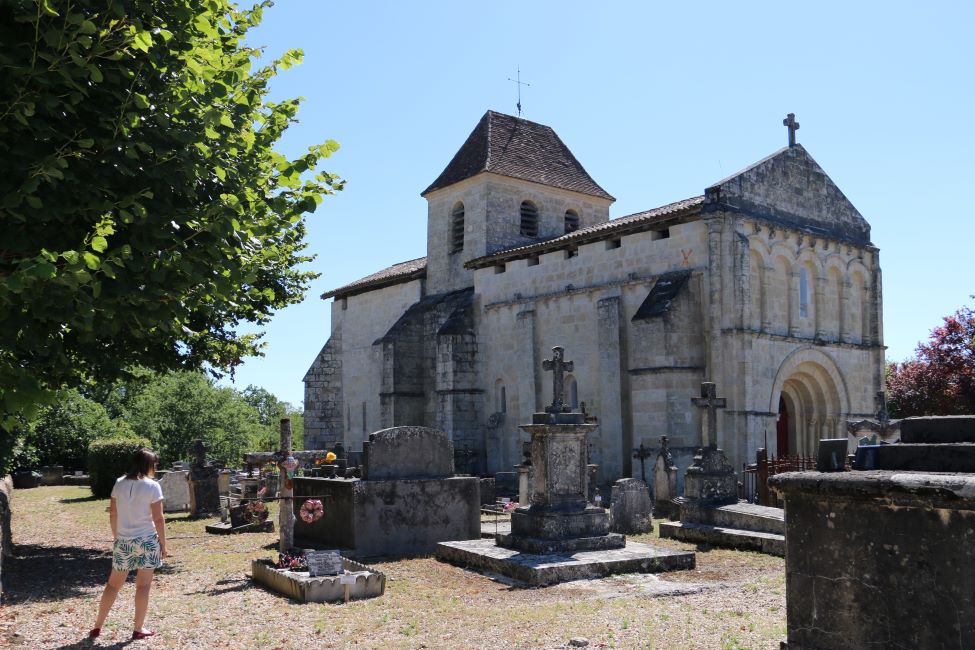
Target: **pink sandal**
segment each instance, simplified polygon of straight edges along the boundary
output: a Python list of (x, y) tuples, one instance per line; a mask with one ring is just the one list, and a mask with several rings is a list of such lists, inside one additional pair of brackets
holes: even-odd
[(89, 631), (88, 637), (93, 639), (98, 637), (99, 636), (101, 632), (101, 628), (94, 628)]
[(143, 631), (137, 630), (132, 633), (132, 640), (138, 640), (142, 639), (156, 635), (156, 631)]

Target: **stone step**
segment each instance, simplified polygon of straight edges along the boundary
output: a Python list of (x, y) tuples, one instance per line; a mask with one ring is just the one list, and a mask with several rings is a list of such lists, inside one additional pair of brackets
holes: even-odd
[(975, 415), (962, 415), (960, 416), (936, 416), (907, 418), (900, 421), (901, 442), (906, 443), (927, 443), (932, 444), (955, 443), (975, 443)]
[(662, 522), (659, 526), (659, 533), (661, 538), (668, 538), (691, 543), (700, 543), (743, 550), (752, 550), (781, 557), (785, 557), (785, 536), (780, 534), (747, 530), (702, 524), (678, 522)]
[(942, 472), (954, 472), (975, 473), (975, 443), (912, 444), (900, 443), (896, 444), (873, 446), (859, 453), (865, 456), (864, 463), (858, 463), (857, 469)]
[(784, 535), (785, 531), (784, 509), (742, 502), (703, 510), (706, 520), (695, 522), (727, 528), (746, 530)]

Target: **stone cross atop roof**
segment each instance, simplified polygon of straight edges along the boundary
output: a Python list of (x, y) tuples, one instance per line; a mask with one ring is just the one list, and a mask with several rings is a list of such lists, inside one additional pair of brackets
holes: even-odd
[(790, 148), (796, 145), (796, 139), (795, 132), (800, 128), (800, 124), (795, 121), (795, 114), (790, 112), (783, 121), (783, 125), (787, 126), (789, 137), (788, 143)]

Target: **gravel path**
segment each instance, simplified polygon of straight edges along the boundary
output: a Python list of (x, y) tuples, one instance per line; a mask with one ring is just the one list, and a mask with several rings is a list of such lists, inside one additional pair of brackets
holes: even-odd
[[(251, 558), (275, 556), (276, 534), (208, 535), (203, 528), (209, 520), (190, 520), (182, 515), (167, 517), (172, 557), (154, 581), (147, 626), (160, 632), (152, 639), (130, 643), (133, 585), (126, 584), (96, 645), (83, 640), (92, 623), (102, 586), (110, 570), (110, 537), (105, 500), (93, 500), (85, 487), (48, 487), (15, 491), (13, 526), (16, 558), (4, 563), (3, 583), (6, 591), (0, 614), (0, 646), (31, 648), (376, 648), (566, 648), (572, 638), (587, 638), (590, 648), (695, 648), (705, 649), (776, 648), (785, 635), (784, 560), (754, 553), (699, 549), (696, 570), (651, 576), (629, 575), (530, 589), (447, 565), (430, 558), (368, 562), (389, 577), (384, 597), (342, 605), (298, 604), (254, 586), (247, 575)], [(688, 550), (694, 546), (642, 535), (634, 540)]]

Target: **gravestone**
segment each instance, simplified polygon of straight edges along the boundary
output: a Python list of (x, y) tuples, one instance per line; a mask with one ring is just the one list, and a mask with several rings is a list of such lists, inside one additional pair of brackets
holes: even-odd
[(57, 465), (53, 466), (42, 466), (40, 469), (41, 477), (41, 485), (45, 486), (58, 485), (63, 484), (64, 469), (63, 466)]
[(737, 503), (737, 475), (723, 450), (717, 447), (717, 409), (726, 407), (726, 398), (716, 398), (716, 385), (712, 382), (701, 382), (701, 397), (691, 399), (693, 404), (707, 411), (702, 419), (700, 451), (694, 456), (694, 461), (685, 474), (684, 483), (684, 493), (681, 504), (681, 521), (685, 519), (684, 511), (686, 507), (693, 508), (709, 507)]
[(612, 488), (610, 507), (610, 529), (614, 532), (624, 534), (642, 534), (651, 532), (653, 528), (651, 517), (652, 505), (649, 489), (645, 481), (634, 478), (624, 478), (616, 481)]
[(407, 426), (387, 429), (370, 434), (368, 441), (363, 443), (363, 480), (376, 481), (391, 479), (431, 479), (451, 477), (454, 472), (454, 449), (452, 441), (442, 431), (418, 426)]
[(678, 495), (677, 486), (678, 468), (675, 464), (670, 450), (667, 436), (662, 436), (660, 449), (655, 460), (653, 472), (653, 515), (660, 517), (667, 517), (674, 513), (673, 499)]
[(218, 482), (218, 470), (207, 462), (205, 456), (206, 448), (201, 440), (196, 440), (190, 450), (194, 457), (189, 473), (190, 503), (190, 512), (192, 516), (199, 516), (219, 513), (220, 509)]
[(305, 499), (314, 498), (323, 501), (325, 514), (321, 519), (308, 523), (298, 518), (293, 525), (296, 543), (304, 547), (340, 548), (345, 556), (410, 556), (430, 553), (443, 540), (476, 539), (480, 537), (480, 478), (454, 476), (454, 447), (446, 433), (425, 427), (405, 426), (373, 432), (363, 446), (362, 478), (295, 477), (295, 492), (304, 498), (295, 499), (294, 510), (298, 511)]
[(190, 497), (189, 472), (185, 471), (168, 471), (158, 480), (163, 493), (164, 501), (163, 508), (164, 512), (181, 512), (190, 510)]

